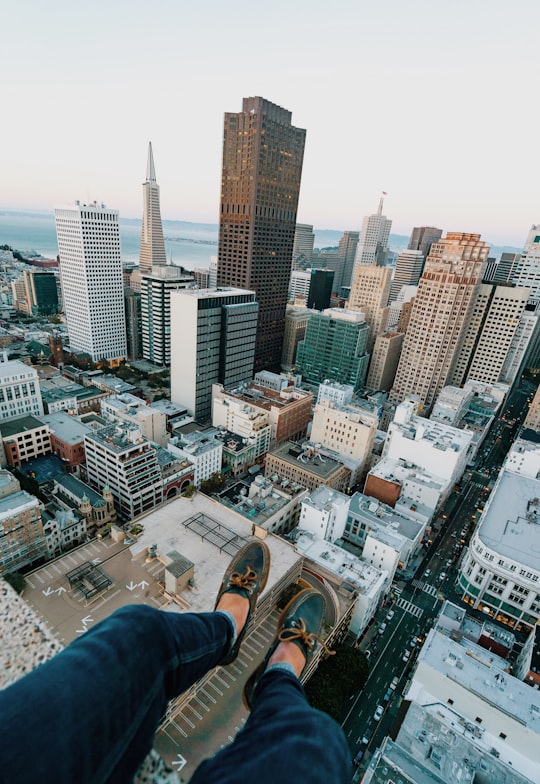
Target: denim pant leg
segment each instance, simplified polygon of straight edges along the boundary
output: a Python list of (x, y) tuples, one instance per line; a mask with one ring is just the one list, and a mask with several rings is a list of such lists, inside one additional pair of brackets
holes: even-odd
[(342, 729), (330, 716), (311, 707), (307, 701), (301, 682), (291, 673), (276, 668), (263, 675), (256, 689), (251, 713), (244, 727), (236, 736), (232, 744), (221, 750), (213, 757), (201, 763), (190, 780), (190, 784), (233, 784), (250, 781), (260, 784), (299, 784), (304, 781), (313, 784), (344, 784), (350, 782), (353, 774), (350, 752)]
[(151, 747), (155, 731), (169, 701), (187, 689), (222, 659), (229, 649), (233, 638), (233, 627), (229, 619), (221, 613), (204, 613), (198, 614), (165, 612), (142, 605), (134, 605), (121, 609), (89, 630), (60, 653), (0, 693), (0, 782), (15, 784), (42, 782), (46, 784), (128, 784)]

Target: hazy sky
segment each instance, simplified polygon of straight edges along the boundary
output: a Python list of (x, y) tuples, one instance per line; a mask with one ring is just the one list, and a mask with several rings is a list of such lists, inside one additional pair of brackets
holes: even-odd
[(126, 217), (140, 217), (148, 140), (153, 144), (163, 218), (217, 223), (224, 111), (240, 111), (243, 96), (260, 95), (293, 111), (293, 124), (308, 129), (298, 219), (322, 229), (359, 229), (364, 215), (375, 211), (381, 191), (386, 191), (385, 214), (393, 220), (392, 232), (408, 234), (413, 225), (434, 225), (446, 230), (478, 232), (493, 244), (522, 245), (531, 224), (540, 221), (538, 100), (540, 0), (269, 0), (115, 0), (84, 2), (69, 0), (0, 0), (0, 107), (1, 113), (0, 208), (48, 209), (78, 199), (103, 201)]

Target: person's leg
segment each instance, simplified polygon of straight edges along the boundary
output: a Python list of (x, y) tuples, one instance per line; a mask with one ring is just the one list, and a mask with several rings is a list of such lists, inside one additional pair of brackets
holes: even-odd
[(123, 608), (95, 626), (50, 660), (0, 694), (0, 783), (19, 784), (39, 781), (63, 784), (131, 784), (134, 774), (152, 746), (155, 731), (170, 699), (179, 695), (216, 665), (231, 662), (238, 652), (239, 644), (260, 592), (264, 589), (269, 569), (269, 550), (263, 542), (252, 540), (232, 558), (220, 588), (214, 612), (201, 614), (165, 612), (141, 605)]
[(239, 781), (251, 781), (257, 784), (298, 784), (303, 781), (318, 784), (344, 784), (351, 781), (352, 775), (351, 755), (342, 729), (330, 716), (312, 708), (307, 702), (301, 683), (292, 671), (272, 668), (266, 671), (256, 686), (250, 715), (243, 729), (238, 733), (233, 742), (210, 759), (201, 763), (190, 780), (190, 784), (232, 784)]
[(255, 669), (244, 687), (244, 702), (251, 711), (250, 717), (231, 745), (223, 749), (212, 758), (200, 764), (189, 784), (232, 784), (239, 780), (251, 780), (261, 784), (297, 784), (304, 781), (326, 784), (344, 784), (351, 780), (352, 769), (350, 752), (342, 729), (329, 715), (314, 709), (308, 703), (299, 678), (318, 641), (331, 654), (319, 637), (325, 617), (325, 600), (319, 592), (307, 588), (295, 596), (283, 610), (278, 621), (276, 636), (260, 666)]
[(121, 609), (91, 629), (50, 660), (0, 693), (0, 781), (5, 777), (11, 783), (45, 781), (57, 784), (118, 782), (131, 782), (138, 767), (152, 746), (154, 733), (170, 699), (180, 694), (222, 660), (230, 649), (234, 634), (233, 620), (221, 612), (198, 614), (163, 612), (140, 604)]

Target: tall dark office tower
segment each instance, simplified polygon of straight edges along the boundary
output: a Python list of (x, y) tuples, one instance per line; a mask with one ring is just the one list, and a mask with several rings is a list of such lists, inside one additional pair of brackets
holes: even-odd
[(340, 239), (338, 247), (338, 256), (340, 260), (340, 267), (338, 271), (339, 277), (335, 281), (335, 289), (339, 294), (342, 287), (349, 288), (351, 285), (355, 257), (360, 235), (358, 231), (346, 231)]
[(432, 242), (438, 242), (442, 235), (442, 230), (434, 227), (427, 227), (417, 227), (413, 228), (408, 247), (409, 250), (420, 250), (425, 259), (429, 254)]
[(333, 288), (334, 274), (334, 270), (322, 269), (311, 269), (310, 276), (310, 282), (307, 305), (308, 309), (313, 309), (321, 311), (329, 307)]
[(305, 130), (292, 126), (290, 112), (260, 97), (244, 98), (241, 113), (225, 113), (217, 286), (231, 286), (254, 290), (259, 304), (259, 312), (255, 362), (255, 369), (279, 370), (284, 332), (284, 326), (305, 140)]

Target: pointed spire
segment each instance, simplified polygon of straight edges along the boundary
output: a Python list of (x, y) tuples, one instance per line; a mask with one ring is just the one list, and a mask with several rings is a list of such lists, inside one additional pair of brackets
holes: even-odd
[(149, 141), (148, 152), (147, 170), (146, 177), (146, 182), (156, 182), (156, 178), (155, 171), (151, 141), (150, 143)]
[(384, 200), (384, 196), (388, 195), (387, 194), (386, 192), (382, 192), (380, 199), (379, 204), (377, 215), (382, 216), (382, 212)]

